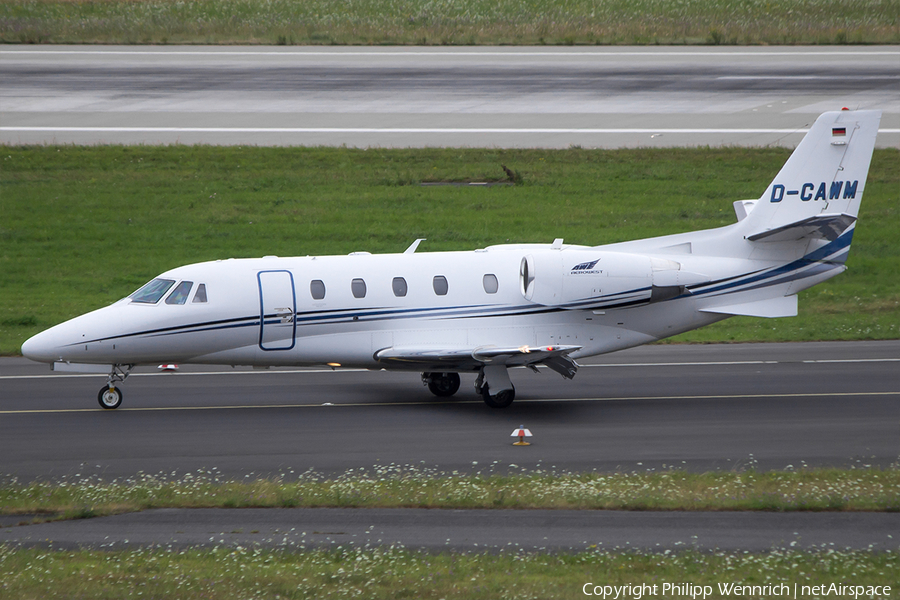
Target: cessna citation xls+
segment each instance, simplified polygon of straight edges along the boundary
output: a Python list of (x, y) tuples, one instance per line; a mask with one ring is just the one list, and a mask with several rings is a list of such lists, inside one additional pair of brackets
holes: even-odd
[(320, 365), (418, 371), (434, 395), (451, 396), (460, 388), (460, 372), (478, 374), (474, 386), (490, 407), (508, 407), (515, 394), (508, 368), (545, 366), (571, 379), (578, 369), (576, 359), (640, 345), (716, 322), (730, 316), (784, 317), (797, 315), (797, 293), (844, 271), (879, 125), (881, 111), (844, 111), (822, 113), (760, 198), (733, 202), (738, 222), (721, 228), (593, 247), (564, 244), (560, 238), (551, 244), (500, 245), (467, 252), (416, 253), (417, 241), (401, 254), (234, 259), (187, 265), (163, 273), (127, 298), (44, 331), (26, 341), (21, 350), (28, 359), (51, 363), (56, 370), (109, 372), (108, 382), (98, 396), (103, 408), (117, 408), (123, 399), (119, 384), (136, 365), (166, 362), (266, 366)]

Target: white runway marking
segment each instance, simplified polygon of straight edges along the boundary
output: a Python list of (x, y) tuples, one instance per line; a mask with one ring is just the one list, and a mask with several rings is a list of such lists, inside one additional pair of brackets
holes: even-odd
[[(720, 76), (715, 79), (720, 80), (834, 80), (834, 75), (823, 76), (813, 75), (786, 75), (782, 76), (778, 75), (735, 75), (733, 76)], [(900, 76), (862, 76), (854, 78), (857, 80), (872, 80), (895, 79), (900, 79)]]
[(718, 361), (696, 362), (673, 362), (651, 363), (614, 363), (592, 364), (580, 365), (581, 368), (590, 367), (637, 367), (660, 366), (700, 366), (733, 365), (776, 364), (790, 364), (796, 362), (801, 362), (805, 364), (830, 363), (867, 363), (890, 362), (900, 362), (900, 358), (873, 358), (871, 359), (833, 359), (790, 361), (768, 361), (764, 360), (746, 361)]
[[(792, 364), (796, 362), (807, 364), (832, 363), (869, 363), (900, 362), (900, 358), (873, 358), (869, 359), (833, 359), (790, 361), (768, 361), (764, 360), (730, 361), (670, 362), (646, 363), (612, 363), (582, 364), (579, 368), (655, 367), (716, 366), (728, 366), (772, 364)], [(246, 375), (303, 374), (371, 372), (367, 369), (352, 369), (348, 368), (334, 369), (323, 369), (309, 368), (307, 369), (236, 371), (216, 371), (165, 373), (154, 372), (146, 373), (132, 373), (130, 377), (160, 376), (164, 377), (211, 376), (221, 375), (225, 376)], [(0, 376), (0, 380), (14, 380), (68, 378), (101, 378), (107, 375), (94, 373), (90, 374), (57, 373), (40, 375), (14, 375)]]
[[(107, 133), (225, 133), (229, 134), (244, 133), (286, 133), (301, 134), (308, 133), (397, 134), (621, 134), (625, 133), (644, 134), (674, 134), (678, 133), (699, 134), (721, 134), (728, 133), (751, 134), (777, 133), (784, 134), (799, 134), (809, 132), (807, 128), (791, 129), (777, 129), (763, 128), (745, 129), (723, 128), (698, 129), (588, 128), (315, 128), (236, 128), (214, 127), (53, 127), (39, 126), (31, 127), (0, 127), (0, 131), (11, 132)], [(899, 129), (879, 129), (878, 133), (900, 133)]]
[(696, 57), (711, 56), (752, 56), (900, 56), (900, 51), (888, 50), (823, 50), (783, 51), (771, 50), (749, 51), (740, 50), (730, 51), (605, 51), (601, 49), (596, 51), (569, 51), (565, 50), (551, 51), (486, 51), (482, 50), (462, 51), (457, 50), (447, 51), (441, 49), (400, 51), (393, 50), (349, 51), (325, 51), (321, 50), (309, 51), (230, 50), (216, 51), (192, 50), (115, 50), (101, 49), (69, 50), (52, 49), (48, 50), (1, 50), (0, 54), (77, 55), (145, 55), (170, 56), (286, 56), (290, 57), (321, 56), (339, 57), (344, 56), (388, 56), (392, 57), (415, 56), (447, 56), (522, 57), (621, 56), (661, 56), (665, 57), (678, 56)]
[[(189, 406), (120, 408), (110, 411), (99, 408), (45, 409), (0, 410), (0, 415), (78, 413), (86, 412), (111, 414), (125, 412), (209, 411), (214, 410), (258, 409), (341, 408), (361, 407), (367, 408), (424, 405), (435, 406), (443, 404), (459, 405), (464, 404), (482, 404), (482, 399), (462, 400), (436, 400), (401, 402), (346, 403), (271, 404), (247, 405)], [(609, 397), (517, 399), (516, 404), (531, 403), (602, 402), (628, 401), (683, 400), (725, 400), (771, 398), (849, 397), (900, 396), (900, 391), (880, 392), (793, 393), (721, 395), (655, 396), (629, 397)]]
[[(220, 375), (224, 376), (274, 374), (309, 374), (338, 372), (334, 369), (311, 369), (272, 370), (261, 369), (250, 371), (216, 371), (168, 373), (157, 372), (139, 373), (131, 373), (128, 378), (152, 376), (182, 377), (187, 376), (211, 376)], [(79, 378), (105, 378), (107, 374), (97, 373), (84, 374), (54, 373), (56, 374), (0, 376), (0, 380), (27, 379)], [(342, 373), (359, 372), (370, 372), (366, 369), (357, 369), (343, 368), (338, 371)]]

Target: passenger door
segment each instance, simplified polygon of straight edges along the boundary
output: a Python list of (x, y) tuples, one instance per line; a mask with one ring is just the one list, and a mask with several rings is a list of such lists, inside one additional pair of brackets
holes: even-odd
[(259, 345), (263, 351), (288, 350), (294, 348), (296, 328), (296, 300), (294, 284), (292, 274), (284, 269), (275, 271), (262, 271), (258, 273), (260, 296), (261, 319)]

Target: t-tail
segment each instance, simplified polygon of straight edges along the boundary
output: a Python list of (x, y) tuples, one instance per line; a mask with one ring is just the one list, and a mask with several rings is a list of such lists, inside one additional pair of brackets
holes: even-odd
[(840, 266), (846, 261), (866, 182), (882, 111), (872, 110), (858, 111), (842, 110), (821, 114), (759, 199), (733, 202), (739, 223), (724, 227), (607, 245), (604, 249), (627, 252), (702, 256), (787, 263), (798, 260), (823, 261)]
[(746, 214), (738, 229), (746, 240), (752, 242), (754, 257), (783, 255), (786, 259), (794, 257), (841, 264), (846, 261), (865, 186), (881, 115), (881, 111), (842, 111), (822, 113), (758, 201), (737, 203), (736, 210), (740, 214), (743, 209)]
[[(719, 228), (609, 246), (613, 250), (667, 255), (682, 264), (681, 270), (697, 271), (692, 281), (686, 273), (679, 275), (702, 312), (770, 317), (793, 316), (797, 314), (797, 293), (844, 271), (874, 148), (881, 112), (841, 110), (820, 115), (806, 135), (759, 199), (736, 201), (734, 205), (739, 223)], [(721, 271), (731, 264), (737, 275)]]

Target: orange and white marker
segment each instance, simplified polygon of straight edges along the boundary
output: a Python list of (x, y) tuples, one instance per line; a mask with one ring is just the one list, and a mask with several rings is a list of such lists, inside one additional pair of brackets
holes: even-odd
[(176, 372), (180, 367), (176, 364), (163, 364), (158, 366), (158, 370), (162, 372)]
[(519, 441), (513, 443), (513, 445), (526, 446), (531, 444), (523, 440), (526, 437), (532, 437), (532, 434), (529, 429), (525, 428), (524, 429), (524, 425), (520, 425), (520, 427), (516, 429), (512, 432), (511, 437), (518, 437)]

